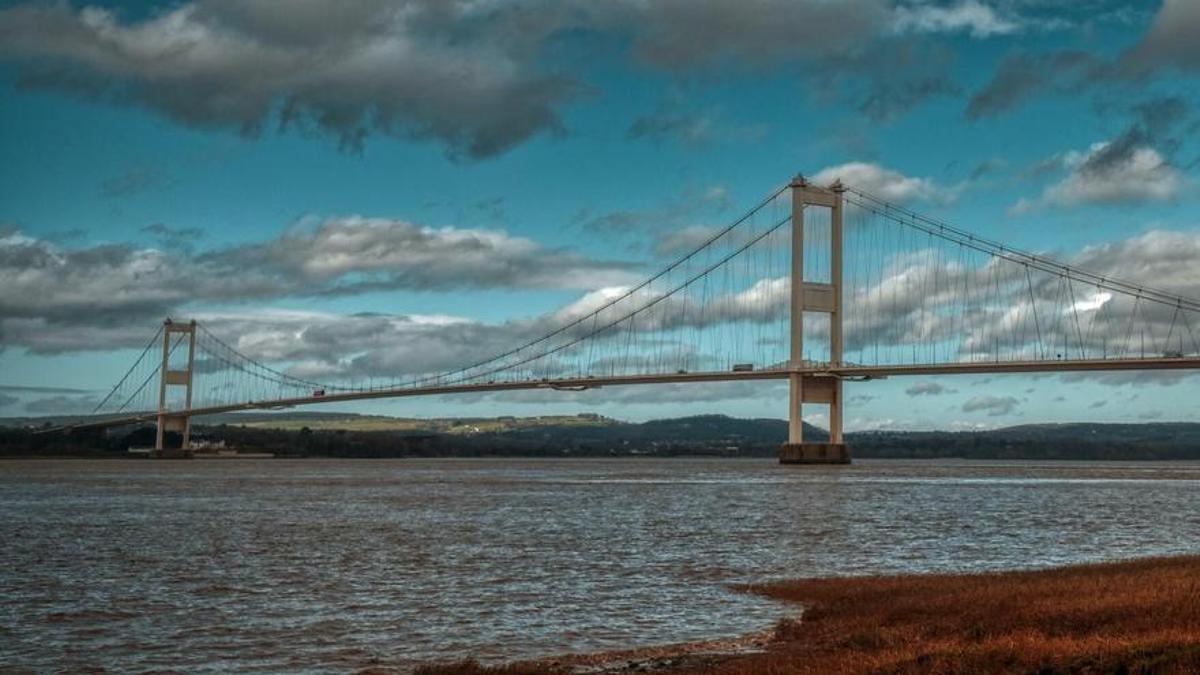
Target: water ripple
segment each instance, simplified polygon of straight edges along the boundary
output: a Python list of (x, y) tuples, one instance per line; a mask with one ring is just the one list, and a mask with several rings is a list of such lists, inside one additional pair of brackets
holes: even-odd
[(0, 667), (39, 670), (181, 670), (326, 672), (470, 656), (487, 661), (698, 640), (761, 630), (789, 608), (729, 590), (731, 585), (789, 577), (1028, 567), (1200, 550), (1200, 519), (1194, 507), (1200, 464), (1156, 464), (860, 462), (850, 467), (791, 468), (765, 460), (454, 460), (164, 462), (12, 461), (0, 463)]

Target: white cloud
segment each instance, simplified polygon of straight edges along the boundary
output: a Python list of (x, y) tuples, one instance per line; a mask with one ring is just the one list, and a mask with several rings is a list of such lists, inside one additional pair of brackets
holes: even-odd
[(873, 163), (851, 162), (823, 169), (810, 179), (820, 185), (829, 185), (839, 180), (845, 185), (856, 188), (885, 200), (900, 203), (923, 201), (938, 203), (949, 203), (956, 199), (959, 188), (940, 186), (930, 179), (907, 176), (897, 171)]
[[(623, 41), (641, 65), (679, 73), (729, 65), (760, 68), (790, 62), (809, 62), (841, 54), (882, 33), (888, 19), (887, 0), (767, 0), (737, 4), (722, 0), (613, 0), (609, 2), (522, 0), (499, 2), (404, 0), (288, 0), (285, 11), (277, 0), (194, 0), (169, 4), (144, 18), (127, 20), (117, 12), (97, 7), (73, 8), (67, 3), (9, 3), (0, 12), (0, 55), (19, 65), (29, 84), (102, 101), (141, 106), (189, 127), (233, 129), (254, 136), (277, 120), (281, 126), (314, 129), (336, 137), (344, 147), (358, 149), (371, 134), (438, 140), (453, 157), (481, 158), (497, 155), (539, 134), (564, 132), (560, 109), (587, 89), (578, 72), (568, 72), (561, 60), (544, 57), (563, 31), (583, 31)], [(686, 120), (664, 123), (672, 133), (702, 137), (711, 131)], [(663, 130), (664, 122), (649, 122), (644, 131)]]
[(567, 250), (548, 248), (531, 240), (493, 230), (425, 227), (399, 220), (349, 216), (304, 223), (269, 241), (184, 254), (128, 244), (104, 244), (72, 248), (14, 233), (0, 236), (0, 346), (18, 344), (42, 353), (130, 346), (142, 341), (129, 326), (145, 327), (198, 303), (233, 303), (303, 297), (353, 294), (392, 289), (437, 290), (496, 288), (588, 289), (630, 282), (638, 277), (629, 264), (597, 261)]
[(986, 412), (988, 416), (997, 416), (1008, 415), (1015, 411), (1020, 402), (1015, 397), (1009, 396), (1000, 397), (989, 395), (980, 395), (969, 399), (962, 407), (962, 412)]
[[(954, 360), (1055, 358), (1054, 349), (1076, 358), (1085, 349), (1090, 356), (1148, 353), (1182, 347), (1191, 352), (1200, 336), (1200, 316), (1176, 316), (1171, 308), (1144, 302), (1082, 284), (1068, 285), (1040, 272), (1027, 277), (1023, 266), (993, 259), (983, 267), (970, 266), (969, 261), (942, 261), (936, 292), (922, 282), (939, 257), (928, 254), (897, 262), (884, 270), (879, 285), (858, 290), (852, 297), (845, 327), (848, 351), (867, 348), (871, 340), (894, 346), (939, 342), (954, 347), (940, 358)], [(251, 315), (235, 320), (217, 315), (205, 321), (227, 335), (240, 336), (238, 346), (254, 357), (293, 364), (294, 372), (318, 379), (381, 373), (408, 375), (459, 366), (508, 349), (566, 325), (625, 295), (629, 287), (617, 286), (595, 290), (555, 310), (536, 317), (486, 324), (457, 317), (385, 315), (319, 316)], [(608, 372), (648, 372), (645, 368), (705, 368), (714, 362), (702, 342), (705, 330), (729, 319), (766, 327), (786, 312), (786, 278), (772, 278), (708, 297), (704, 312), (688, 311), (688, 300), (641, 288), (597, 317), (568, 330), (533, 352), (580, 337), (639, 306), (656, 305), (638, 315), (634, 337), (622, 327), (581, 352), (567, 350), (536, 366), (539, 372)], [(1067, 261), (1109, 277), (1161, 285), (1188, 295), (1200, 295), (1200, 268), (1185, 262), (1200, 256), (1200, 238), (1193, 233), (1153, 232), (1133, 239), (1086, 249)], [(959, 303), (973, 300), (971, 288), (993, 288), (995, 302), (960, 316)], [(756, 350), (755, 339), (777, 333), (748, 330), (740, 343), (721, 342), (719, 350)], [(954, 393), (936, 382), (916, 382), (904, 391), (911, 396)], [(970, 402), (968, 412), (1003, 410), (1003, 403), (985, 399)], [(630, 340), (648, 350), (624, 353)]]
[(920, 395), (933, 396), (940, 395), (946, 393), (954, 393), (954, 390), (948, 389), (944, 386), (938, 383), (930, 381), (923, 381), (914, 384), (905, 389), (905, 393), (910, 396), (922, 396)]
[(991, 7), (976, 0), (963, 0), (957, 4), (945, 6), (922, 2), (910, 5), (901, 5), (894, 10), (892, 26), (896, 32), (933, 33), (966, 32), (979, 39), (999, 35), (1005, 35), (1018, 32), (1022, 27), (1017, 20), (1003, 17)]
[[(965, 360), (1064, 358), (1152, 355), (1180, 351), (1191, 354), (1200, 351), (1200, 313), (1183, 309), (1177, 313), (1173, 304), (1137, 300), (1134, 295), (1107, 290), (1077, 279), (1070, 283), (1056, 275), (1028, 269), (1021, 264), (983, 256), (961, 260), (939, 256), (932, 249), (890, 262), (872, 275), (870, 284), (851, 284), (844, 327), (847, 350), (853, 360), (892, 362), (899, 357), (872, 355), (869, 346), (873, 343), (885, 346), (942, 344), (953, 348), (938, 352), (938, 359)], [(1089, 247), (1063, 261), (1107, 279), (1166, 290), (1186, 298), (1200, 298), (1200, 232), (1152, 231), (1130, 239)], [(982, 295), (994, 294), (991, 302), (980, 297)]]
[(1113, 294), (1108, 292), (1097, 292), (1092, 294), (1089, 298), (1075, 302), (1073, 306), (1064, 311), (1064, 313), (1071, 312), (1087, 312), (1099, 310), (1106, 304), (1113, 299)]
[(188, 126), (233, 128), (247, 134), (257, 134), (277, 110), (281, 124), (312, 127), (335, 135), (344, 146), (357, 147), (371, 132), (440, 139), (453, 155), (484, 157), (497, 154), (538, 133), (560, 129), (556, 107), (572, 97), (577, 87), (567, 79), (538, 72), (527, 42), (543, 38), (559, 14), (548, 9), (537, 20), (487, 3), (396, 3), (368, 0), (349, 2), (290, 2), (284, 12), (276, 2), (200, 0), (177, 4), (140, 21), (124, 22), (110, 10), (92, 7), (75, 10), (64, 4), (14, 6), (0, 11), (0, 54), (16, 58), (36, 76), (31, 81), (86, 97), (138, 104)]
[[(631, 280), (631, 276), (618, 270), (622, 265), (612, 265), (615, 274), (600, 273), (592, 262), (574, 253), (549, 249), (533, 241), (496, 230), (422, 226), (398, 219), (345, 216), (322, 220), (311, 226), (301, 225), (264, 244), (214, 252), (215, 257), (236, 260), (241, 266), (251, 269), (264, 266), (286, 276), (313, 281), (343, 280), (340, 287), (363, 285), (368, 287), (391, 286), (430, 289), (496, 285), (514, 287), (585, 288)], [(352, 283), (344, 280), (351, 275), (359, 275)]]
[(1158, 229), (1124, 240), (1089, 246), (1069, 261), (1076, 266), (1111, 277), (1168, 290), (1189, 298), (1200, 298), (1200, 265), (1195, 264), (1200, 258), (1200, 232), (1163, 230)]
[(1067, 208), (1082, 205), (1111, 205), (1169, 201), (1179, 196), (1185, 187), (1185, 177), (1154, 148), (1143, 145), (1131, 145), (1120, 139), (1092, 144), (1085, 152), (1071, 151), (1050, 159), (1068, 172), (1062, 180), (1045, 188), (1037, 199), (1023, 198), (1010, 207), (1009, 214), (1022, 215), (1043, 207)]

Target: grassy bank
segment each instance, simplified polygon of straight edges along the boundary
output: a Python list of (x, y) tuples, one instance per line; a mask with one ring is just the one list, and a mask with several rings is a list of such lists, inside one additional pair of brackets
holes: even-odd
[[(627, 653), (608, 661), (608, 671), (700, 672), (727, 675), (805, 673), (1200, 673), (1200, 555), (1022, 572), (801, 580), (743, 589), (769, 597), (796, 603), (803, 608), (802, 620), (784, 620), (758, 653), (713, 653), (681, 648), (671, 655), (640, 659)], [(597, 665), (597, 658), (567, 659), (490, 668), (464, 663), (425, 667), (422, 675), (453, 673), (508, 675), (571, 672), (576, 665)]]

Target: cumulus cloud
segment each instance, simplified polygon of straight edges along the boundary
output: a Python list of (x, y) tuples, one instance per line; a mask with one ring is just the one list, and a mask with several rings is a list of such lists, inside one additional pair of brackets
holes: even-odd
[(939, 5), (927, 3), (900, 6), (895, 9), (892, 22), (893, 29), (899, 32), (933, 33), (942, 32), (966, 32), (977, 38), (981, 38), (1016, 33), (1022, 28), (1018, 20), (1000, 15), (994, 8), (976, 0), (963, 0), (954, 5)]
[(907, 176), (899, 172), (874, 163), (858, 162), (852, 162), (824, 168), (810, 179), (820, 185), (829, 185), (839, 180), (844, 184), (856, 188), (885, 200), (900, 203), (909, 203), (919, 201), (942, 203), (952, 201), (956, 197), (957, 189), (938, 185), (932, 179)]
[(1014, 397), (1008, 396), (1001, 397), (988, 395), (974, 396), (962, 405), (961, 410), (966, 413), (979, 412), (986, 412), (988, 416), (1000, 416), (1012, 414), (1021, 402)]
[[(242, 313), (231, 311), (192, 311), (180, 318), (193, 318), (245, 355), (257, 361), (279, 364), (295, 377), (325, 382), (374, 377), (402, 379), (455, 369), (496, 354), (510, 353), (500, 364), (532, 378), (559, 373), (621, 373), (722, 367), (711, 351), (713, 343), (727, 346), (728, 331), (712, 330), (733, 320), (763, 324), (779, 314), (786, 303), (786, 279), (762, 279), (740, 290), (715, 292), (702, 307), (695, 296), (700, 286), (691, 287), (692, 294), (665, 295), (662, 287), (608, 287), (587, 293), (550, 312), (491, 324), (456, 316), (364, 313), (347, 315), (265, 309)], [(60, 319), (38, 316), (0, 320), (4, 343), (43, 353), (141, 347), (161, 316), (131, 317), (145, 308), (117, 306), (124, 320), (115, 322), (112, 311), (68, 312)], [(220, 372), (226, 366), (205, 356), (196, 365), (201, 372)], [(751, 354), (763, 351), (747, 340), (735, 347)], [(549, 335), (553, 337), (512, 353), (513, 348)], [(690, 329), (699, 342), (686, 340), (679, 332)], [(472, 377), (487, 377), (487, 369), (475, 369)], [(183, 311), (182, 299), (172, 311)], [(615, 323), (634, 312), (635, 318)]]
[(195, 318), (214, 334), (220, 336), (241, 353), (260, 361), (287, 364), (288, 373), (299, 378), (325, 381), (376, 376), (384, 378), (403, 378), (425, 373), (448, 370), (479, 360), (482, 356), (500, 352), (528, 339), (532, 333), (543, 330), (546, 324), (533, 320), (516, 320), (500, 324), (489, 324), (451, 316), (362, 313), (344, 315), (331, 313), (274, 310), (250, 313), (197, 313)]
[[(707, 294), (702, 309), (697, 298), (686, 294), (666, 297), (660, 289), (615, 287), (597, 290), (544, 315), (488, 325), (462, 318), (373, 315), (274, 318), (255, 315), (237, 321), (216, 314), (204, 321), (237, 338), (238, 348), (259, 359), (290, 363), (295, 373), (313, 377), (378, 374), (415, 374), (462, 365), (560, 329), (558, 336), (527, 354), (580, 338), (641, 306), (635, 325), (625, 322), (579, 349), (567, 349), (527, 367), (535, 377), (556, 373), (645, 372), (686, 367), (691, 370), (720, 368), (731, 349), (753, 356), (761, 351), (755, 339), (775, 332), (743, 328), (738, 341), (718, 329), (721, 325), (776, 326), (787, 310), (788, 285), (786, 276), (758, 280), (739, 289)], [(1200, 316), (1178, 316), (1167, 307), (1067, 282), (1049, 275), (1029, 275), (1022, 266), (994, 258), (978, 268), (957, 260), (941, 260), (936, 283), (923, 283), (940, 257), (927, 253), (892, 262), (872, 285), (854, 287), (845, 321), (847, 352), (883, 363), (907, 362), (907, 350), (889, 352), (895, 346), (940, 344), (938, 360), (983, 360), (1025, 358), (1062, 358), (1140, 353), (1144, 343), (1151, 350), (1200, 348)], [(1198, 268), (1185, 262), (1200, 257), (1200, 237), (1193, 233), (1153, 232), (1133, 239), (1086, 249), (1066, 261), (1109, 277), (1154, 284), (1187, 295), (1200, 295)], [(908, 387), (909, 396), (948, 394), (953, 391), (930, 381)], [(828, 329), (816, 324), (806, 340), (825, 336)], [(872, 344), (884, 346), (884, 357), (870, 357)], [(1119, 379), (1127, 374), (1095, 375)]]
[[(667, 295), (672, 283), (634, 288), (623, 286), (601, 288), (547, 313), (492, 323), (456, 316), (363, 313), (348, 315), (307, 312), (261, 310), (244, 313), (224, 311), (196, 312), (190, 316), (252, 360), (274, 364), (299, 379), (334, 383), (347, 381), (408, 382), (416, 377), (452, 371), (502, 353), (498, 360), (460, 372), (453, 379), (540, 378), (554, 375), (621, 374), (727, 369), (730, 354), (747, 355), (734, 360), (769, 365), (780, 360), (766, 355), (782, 349), (781, 342), (763, 342), (764, 330), (733, 331), (732, 322), (762, 326), (774, 320), (786, 305), (786, 278), (758, 279), (740, 288), (704, 290), (704, 284), (690, 284), (682, 293)], [(108, 332), (95, 320), (83, 330), (73, 326), (42, 325), (41, 341), (27, 347), (47, 352), (47, 340), (63, 349), (101, 349), (114, 346), (134, 346), (134, 337), (123, 330)], [(220, 375), (226, 365), (205, 355), (197, 361), (198, 372)], [(685, 265), (677, 269), (679, 278), (691, 278), (692, 270)], [(144, 342), (150, 323), (145, 322), (138, 337)], [(736, 333), (750, 338), (732, 343)], [(34, 337), (14, 334), (13, 339)]]
[(114, 12), (92, 6), (76, 10), (64, 5), (20, 5), (0, 10), (0, 53), (23, 63), (25, 85), (65, 90), (80, 96), (139, 104), (188, 126), (233, 128), (250, 135), (260, 132), (277, 109), (281, 125), (310, 126), (336, 136), (344, 147), (359, 147), (367, 133), (385, 133), (442, 140), (454, 155), (480, 158), (496, 154), (538, 133), (562, 128), (556, 108), (578, 90), (568, 78), (539, 72), (521, 31), (543, 36), (559, 13), (552, 4), (541, 8), (542, 15), (485, 3), (390, 2), (363, 0), (333, 4), (307, 0), (289, 3), (286, 10), (267, 0), (238, 3), (221, 0), (199, 0), (178, 5), (137, 21), (123, 22)]
[[(942, 68), (927, 73), (928, 64), (947, 58), (904, 60), (912, 34), (965, 33), (977, 38), (1017, 33), (1030, 22), (977, 0), (942, 4), (880, 0), (759, 0), (734, 4), (723, 0), (613, 0), (609, 2), (522, 0), (501, 3), (464, 0), (350, 0), (334, 3), (311, 0), (193, 0), (170, 4), (138, 17), (95, 6), (76, 8), (66, 3), (17, 3), (0, 10), (0, 57), (15, 64), (23, 86), (63, 91), (82, 98), (144, 107), (187, 127), (230, 129), (252, 137), (271, 127), (320, 132), (357, 151), (371, 134), (436, 140), (455, 158), (476, 159), (494, 156), (539, 135), (563, 133), (562, 107), (592, 92), (576, 60), (559, 58), (566, 37), (582, 35), (627, 49), (633, 64), (684, 78), (709, 70), (798, 68), (815, 81), (831, 70), (868, 76), (872, 83), (858, 107), (876, 120), (890, 119), (926, 98), (958, 93)], [(630, 137), (704, 139), (714, 134), (710, 116), (683, 111), (669, 116), (651, 115), (633, 122)], [(136, 169), (106, 182), (101, 191), (114, 196), (161, 186), (163, 178)], [(749, 127), (732, 135), (761, 135), (761, 129)]]
[[(495, 231), (421, 227), (402, 221), (350, 217), (302, 221), (274, 239), (180, 255), (159, 248), (112, 244), (71, 248), (13, 233), (0, 240), (0, 344), (45, 353), (141, 347), (162, 317), (197, 318), (259, 360), (284, 364), (296, 375), (313, 379), (375, 373), (406, 375), (432, 372), (474, 361), (561, 328), (557, 339), (566, 343), (598, 330), (617, 341), (634, 333), (640, 347), (653, 346), (659, 358), (671, 357), (678, 368), (711, 367), (711, 356), (674, 336), (639, 337), (689, 328), (702, 332), (735, 319), (760, 324), (773, 319), (786, 304), (786, 279), (753, 275), (716, 289), (696, 282), (677, 295), (666, 294), (679, 283), (692, 280), (709, 263), (696, 257), (645, 287), (629, 290), (635, 274), (628, 264), (597, 261)], [(257, 311), (238, 317), (238, 305), (385, 289), (572, 288), (590, 289), (573, 302), (541, 315), (491, 325), (456, 317), (396, 315), (308, 316)], [(580, 367), (578, 348), (537, 362), (541, 373)], [(737, 249), (748, 235), (744, 229), (719, 241), (718, 250)], [(588, 355), (588, 368), (607, 368), (613, 349)], [(635, 309), (637, 318), (617, 327), (610, 325)], [(635, 367), (632, 359), (622, 357), (621, 368)]]
[[(848, 359), (858, 362), (963, 361), (1130, 356), (1200, 352), (1200, 314), (1184, 309), (1177, 312), (1174, 305), (1140, 300), (1133, 296), (1025, 268), (1022, 264), (993, 257), (961, 258), (929, 249), (898, 256), (863, 279), (852, 280), (848, 285), (844, 329)], [(1164, 290), (1188, 298), (1200, 298), (1200, 269), (1193, 263), (1200, 254), (1200, 233), (1158, 230), (1129, 239), (1090, 247), (1066, 258), (1063, 262), (1108, 278)], [(911, 352), (894, 347), (913, 345)]]
[[(608, 289), (588, 294), (552, 312), (492, 324), (463, 317), (366, 313), (347, 315), (314, 312), (268, 311), (250, 314), (200, 313), (194, 318), (241, 353), (258, 361), (278, 364), (294, 377), (323, 382), (375, 379), (377, 383), (410, 381), (416, 377), (456, 370), (498, 354), (509, 354), (490, 365), (459, 373), (455, 378), (492, 379), (492, 371), (505, 371), (493, 377), (504, 379), (604, 373), (673, 372), (680, 363), (689, 362), (696, 371), (718, 368), (718, 358), (668, 332), (685, 326), (710, 327), (730, 318), (734, 299), (727, 298), (702, 316), (686, 312), (681, 303), (659, 303), (652, 312), (641, 313), (633, 327), (627, 322), (613, 331), (594, 331), (613, 317), (623, 316), (630, 307), (608, 307), (609, 302), (624, 295), (623, 289)], [(198, 369), (218, 374), (224, 367), (220, 362), (200, 362)], [(629, 305), (643, 306), (653, 295), (628, 296)], [(554, 334), (532, 347), (514, 351), (516, 347)], [(595, 337), (575, 348), (575, 341), (587, 335)], [(589, 320), (594, 310), (603, 308), (596, 321)]]
[(226, 260), (242, 269), (264, 268), (300, 283), (334, 284), (322, 292), (340, 293), (366, 289), (395, 288), (437, 289), (498, 287), (551, 288), (587, 288), (628, 280), (624, 264), (597, 263), (572, 252), (548, 249), (533, 241), (495, 230), (426, 227), (400, 220), (352, 216), (327, 219), (308, 225), (301, 225), (268, 242), (211, 252), (210, 261)]
[[(588, 89), (576, 75), (548, 68), (555, 35), (580, 29), (630, 46), (638, 64), (675, 73), (712, 67), (771, 67), (784, 62), (805, 62), (845, 52), (882, 31), (889, 17), (885, 0), (768, 0), (736, 5), (721, 0), (642, 2), (632, 0), (598, 3), (529, 0), (505, 3), (427, 0), (353, 0), (331, 4), (314, 0), (289, 1), (284, 9), (276, 0), (192, 0), (131, 20), (102, 7), (73, 8), (65, 4), (19, 4), (0, 10), (0, 56), (18, 63), (24, 86), (62, 90), (80, 97), (143, 106), (186, 126), (233, 129), (253, 137), (272, 124), (326, 132), (346, 148), (359, 149), (370, 134), (439, 140), (453, 157), (478, 159), (499, 154), (534, 136), (564, 131), (559, 109)], [(129, 174), (105, 186), (105, 193), (122, 194), (148, 188), (148, 174)], [(665, 122), (649, 120), (630, 131), (655, 132)], [(672, 130), (685, 133), (691, 122), (673, 121)]]
[(924, 345), (953, 343), (958, 351), (954, 358), (970, 359), (976, 350), (991, 351), (993, 324), (999, 323), (1007, 327), (1002, 316), (997, 316), (998, 308), (982, 306), (971, 290), (998, 285), (1015, 295), (1019, 290), (1015, 285), (1016, 280), (1025, 281), (1021, 270), (993, 258), (974, 266), (971, 262), (940, 258), (934, 249), (895, 256), (865, 282), (849, 284), (845, 303), (849, 310), (844, 322), (845, 349), (849, 351), (868, 350), (871, 346)]
[[(190, 303), (244, 301), (357, 293), (385, 289), (447, 290), (461, 288), (531, 288), (588, 289), (636, 279), (629, 264), (593, 260), (567, 250), (549, 249), (533, 241), (493, 230), (425, 227), (404, 221), (351, 216), (302, 223), (273, 240), (182, 255), (163, 249), (111, 243), (71, 249), (15, 233), (0, 239), (0, 345), (19, 344), (40, 352), (136, 345), (129, 326), (152, 323)], [(70, 327), (85, 324), (95, 331), (85, 336)]]
[[(142, 347), (162, 315), (184, 309), (245, 354), (283, 367), (296, 376), (322, 381), (377, 377), (404, 378), (459, 367), (559, 330), (551, 345), (566, 345), (597, 330), (604, 339), (565, 349), (525, 367), (528, 376), (573, 373), (663, 371), (728, 368), (731, 349), (764, 367), (776, 362), (780, 350), (767, 345), (787, 308), (787, 276), (732, 278), (722, 286), (665, 296), (678, 280), (691, 278), (702, 262), (683, 266), (661, 283), (630, 291), (627, 284), (600, 287), (551, 312), (486, 324), (466, 317), (420, 315), (207, 311), (193, 309), (244, 300), (377, 288), (382, 283), (417, 283), (396, 251), (403, 247), (424, 267), (477, 263), (456, 244), (463, 232), (414, 231), (435, 242), (411, 242), (413, 227), (400, 227), (398, 241), (374, 232), (379, 223), (330, 232), (325, 221), (305, 222), (278, 238), (295, 240), (276, 247), (276, 240), (179, 259), (161, 251), (115, 247), (63, 248), (11, 233), (0, 248), (1, 343), (43, 352)], [(883, 362), (897, 362), (888, 347), (939, 345), (938, 357), (967, 360), (1034, 356), (1066, 344), (1072, 358), (1085, 349), (1092, 354), (1138, 353), (1141, 337), (1128, 326), (1151, 333), (1150, 352), (1197, 339), (1200, 320), (1172, 316), (1171, 308), (1104, 295), (1080, 283), (1073, 288), (1056, 277), (1029, 277), (1024, 267), (993, 258), (982, 264), (923, 250), (897, 255), (849, 288), (845, 326), (848, 351), (883, 344)], [(1186, 296), (1199, 297), (1200, 237), (1194, 232), (1158, 232), (1085, 250), (1066, 261), (1112, 278), (1165, 287)], [(513, 244), (501, 236), (488, 250), (518, 261), (528, 244)], [(637, 318), (608, 331), (607, 324), (639, 307)], [(484, 269), (481, 276), (494, 282), (505, 277)], [(719, 331), (720, 326), (736, 324), (741, 330)], [(544, 345), (511, 358), (515, 362)]]
[[(787, 310), (787, 278), (761, 279), (742, 288), (708, 293), (702, 309), (691, 295), (665, 297), (660, 288), (611, 287), (593, 291), (551, 312), (492, 324), (457, 316), (362, 313), (350, 315), (273, 310), (196, 312), (193, 317), (245, 355), (311, 381), (383, 385), (461, 368), (496, 354), (511, 353), (496, 364), (503, 376), (481, 367), (464, 374), (476, 380), (612, 373), (695, 371), (728, 368), (730, 353), (747, 354), (746, 360), (766, 367), (759, 341)], [(969, 268), (955, 262), (941, 270), (942, 281), (936, 292), (910, 280), (938, 259), (934, 256), (913, 256), (884, 269), (879, 290), (860, 289), (850, 300), (846, 321), (847, 349), (864, 349), (873, 338), (888, 346), (945, 342), (955, 348), (948, 357), (970, 360), (1027, 356), (1034, 345), (1066, 345), (1073, 353), (1082, 339), (1089, 351), (1137, 349), (1139, 334), (1128, 329), (1135, 325), (1161, 338), (1174, 327), (1177, 338), (1196, 339), (1168, 309), (1134, 305), (1117, 297), (1082, 311), (1078, 327), (1069, 311), (1078, 302), (1062, 299), (1068, 288), (997, 267)], [(1200, 240), (1194, 233), (1153, 233), (1137, 239), (1086, 250), (1069, 261), (1102, 273), (1121, 268), (1135, 282), (1144, 275), (1172, 288), (1200, 290), (1196, 267), (1178, 261), (1196, 259)], [(106, 327), (100, 316), (90, 323), (42, 326), (41, 334), (14, 335), (5, 321), (6, 337), (34, 340), (43, 352), (53, 343), (65, 349), (144, 346), (150, 323)], [(198, 381), (199, 393), (205, 401), (221, 400), (224, 365), (202, 356), (197, 370), (216, 379)], [(996, 306), (975, 308), (956, 322), (953, 308), (966, 287), (991, 287)], [(969, 403), (970, 411), (1001, 415), (1010, 401), (981, 398)], [(928, 382), (912, 385), (905, 393), (912, 396), (952, 393), (940, 385)], [(608, 322), (641, 306), (650, 309), (608, 331)], [(39, 406), (67, 412), (66, 399), (88, 398), (61, 396)], [(1030, 301), (1036, 305), (1042, 319), (1040, 333), (1033, 332)], [(616, 395), (609, 391), (600, 398), (633, 402), (640, 393)], [(552, 337), (522, 351), (510, 349), (553, 333)], [(993, 352), (997, 344), (1016, 351)], [(740, 330), (721, 330), (736, 321)], [(1025, 315), (1028, 331), (1020, 327), (1020, 317)], [(897, 362), (894, 353), (880, 362)], [(598, 338), (575, 342), (594, 333)], [(1096, 377), (1123, 377), (1120, 373)]]
[(910, 396), (934, 396), (946, 393), (954, 393), (954, 390), (949, 389), (938, 383), (930, 381), (923, 381), (915, 384), (905, 389), (905, 393)]
[(1150, 28), (1137, 44), (1121, 56), (1121, 64), (1130, 75), (1140, 75), (1159, 67), (1172, 67), (1187, 71), (1200, 70), (1200, 46), (1194, 37), (1200, 33), (1200, 5), (1191, 0), (1164, 0)]
[(1043, 206), (1066, 207), (1082, 204), (1121, 204), (1172, 200), (1181, 193), (1186, 183), (1184, 175), (1171, 162), (1171, 155), (1184, 143), (1180, 130), (1191, 116), (1191, 105), (1179, 97), (1168, 96), (1145, 100), (1128, 108), (1134, 120), (1121, 134), (1111, 140), (1093, 144), (1085, 152), (1069, 151), (1055, 155), (1040, 162), (1027, 173), (1036, 177), (1063, 171), (1067, 173), (1060, 181), (1045, 188), (1041, 196), (1035, 199), (1025, 198), (1012, 207), (1011, 213), (1020, 214)]
[(1022, 198), (1008, 210), (1012, 215), (1021, 215), (1041, 207), (1070, 207), (1082, 205), (1110, 205), (1168, 201), (1177, 198), (1185, 185), (1185, 176), (1154, 148), (1136, 144), (1138, 139), (1132, 136), (1125, 136), (1115, 140), (1095, 143), (1083, 152), (1073, 151), (1062, 154), (1059, 160), (1068, 173), (1062, 180), (1046, 187), (1038, 199)]

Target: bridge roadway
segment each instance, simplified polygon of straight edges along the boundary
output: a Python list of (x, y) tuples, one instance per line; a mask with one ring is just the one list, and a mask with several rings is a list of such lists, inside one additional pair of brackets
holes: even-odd
[[(676, 372), (672, 374), (525, 380), (340, 392), (323, 395), (241, 403), (167, 411), (167, 417), (192, 417), (248, 410), (277, 410), (306, 405), (373, 399), (480, 392), (540, 389), (575, 391), (606, 386), (783, 379), (794, 373), (812, 377), (829, 377), (850, 380), (880, 379), (893, 376), (1062, 372), (1093, 372), (1139, 370), (1175, 370), (1200, 369), (1200, 357), (1153, 357), (1130, 359), (1095, 359), (988, 362), (960, 362), (956, 363), (882, 366), (813, 364), (798, 368), (777, 368), (747, 371)], [(113, 418), (88, 421), (45, 430), (43, 432), (120, 426), (155, 420), (160, 414), (156, 411), (146, 411)]]

